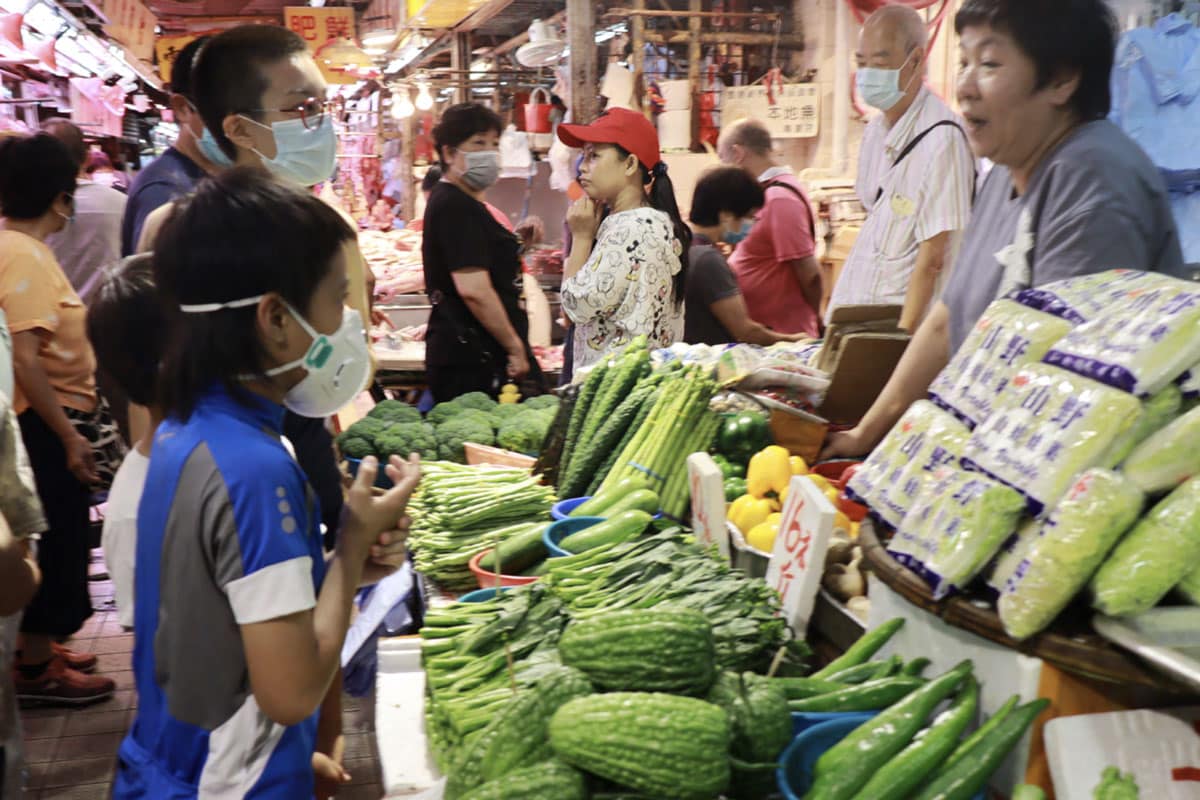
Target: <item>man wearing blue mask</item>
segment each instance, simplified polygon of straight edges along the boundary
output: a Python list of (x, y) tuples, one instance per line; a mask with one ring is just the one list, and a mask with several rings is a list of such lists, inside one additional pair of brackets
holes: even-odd
[(908, 6), (886, 5), (870, 16), (863, 25), (858, 46), (856, 85), (861, 100), (881, 112), (869, 122), (861, 143), (856, 191), (869, 214), (832, 292), (827, 319), (839, 305), (903, 305), (900, 327), (913, 332), (936, 300), (944, 278), (943, 267), (950, 263), (970, 213), (975, 177), (975, 164), (959, 119), (951, 109), (924, 85), (927, 31), (919, 14)]

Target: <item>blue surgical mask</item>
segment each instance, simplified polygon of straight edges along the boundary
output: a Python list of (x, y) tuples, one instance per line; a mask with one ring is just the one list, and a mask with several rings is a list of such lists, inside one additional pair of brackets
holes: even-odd
[[(904, 65), (897, 69), (885, 69), (869, 67), (860, 67), (856, 73), (856, 85), (859, 95), (868, 105), (885, 112), (896, 106), (904, 97), (907, 87), (900, 89), (899, 78)], [(907, 57), (904, 63), (907, 64)]]
[(201, 136), (197, 141), (198, 146), (203, 156), (211, 163), (215, 166), (223, 168), (233, 167), (234, 161), (226, 155), (208, 129), (205, 127)]
[(747, 219), (742, 221), (740, 228), (736, 231), (727, 231), (722, 233), (722, 241), (731, 245), (736, 245), (745, 239), (753, 227), (753, 221)]
[(310, 187), (329, 180), (336, 166), (337, 141), (331, 115), (323, 114), (319, 125), (314, 128), (307, 128), (303, 119), (292, 119), (274, 122), (269, 126), (247, 117), (242, 117), (249, 122), (271, 130), (276, 144), (276, 156), (270, 159), (255, 149), (266, 168), (278, 176), (305, 187)]

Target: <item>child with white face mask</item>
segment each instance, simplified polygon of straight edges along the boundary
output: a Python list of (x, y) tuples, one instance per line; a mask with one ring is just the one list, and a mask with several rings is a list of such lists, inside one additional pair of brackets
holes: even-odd
[(156, 431), (137, 522), (134, 629), (138, 716), (121, 748), (114, 798), (208, 797), (285, 798), (313, 796), (313, 756), (317, 733), (317, 711), (336, 672), (357, 586), (403, 563), (406, 503), (419, 478), (418, 465), (394, 457), (387, 470), (397, 486), (381, 497), (371, 495), (379, 464), (368, 458), (349, 493), (336, 548), (327, 560), (320, 540), (321, 503), (281, 441), (284, 412), (323, 416), (361, 391), (370, 374), (360, 315), (345, 306), (347, 279), (341, 246), (354, 232), (333, 209), (255, 168), (235, 168), (202, 185), (191, 199), (179, 205), (162, 232), (155, 258), (155, 282), (171, 317), (157, 395), (165, 418)]

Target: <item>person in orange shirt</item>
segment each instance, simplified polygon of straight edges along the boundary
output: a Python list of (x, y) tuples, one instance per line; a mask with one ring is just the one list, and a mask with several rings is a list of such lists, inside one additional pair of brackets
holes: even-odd
[(0, 234), (0, 305), (12, 334), (15, 387), (13, 402), (48, 524), (37, 551), (44, 582), (23, 616), (15, 680), (18, 699), (73, 705), (99, 700), (114, 692), (114, 681), (82, 672), (96, 667), (96, 656), (67, 650), (55, 641), (75, 634), (92, 613), (87, 583), (90, 485), (98, 480), (90, 442), (77, 431), (71, 419), (89, 416), (99, 404), (94, 382), (95, 358), (85, 332), (86, 310), (44, 239), (71, 223), (77, 167), (64, 145), (48, 134), (0, 140), (0, 208), (4, 209)]

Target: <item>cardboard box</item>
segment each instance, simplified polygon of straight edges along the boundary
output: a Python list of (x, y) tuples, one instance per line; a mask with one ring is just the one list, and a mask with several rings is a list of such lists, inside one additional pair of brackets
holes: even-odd
[(831, 375), (831, 383), (818, 413), (832, 425), (854, 425), (861, 419), (877, 398), (892, 375), (911, 338), (909, 334), (899, 329), (898, 324), (902, 308), (898, 306), (847, 306), (836, 309), (826, 333), (825, 343), (818, 357), (817, 367)]

